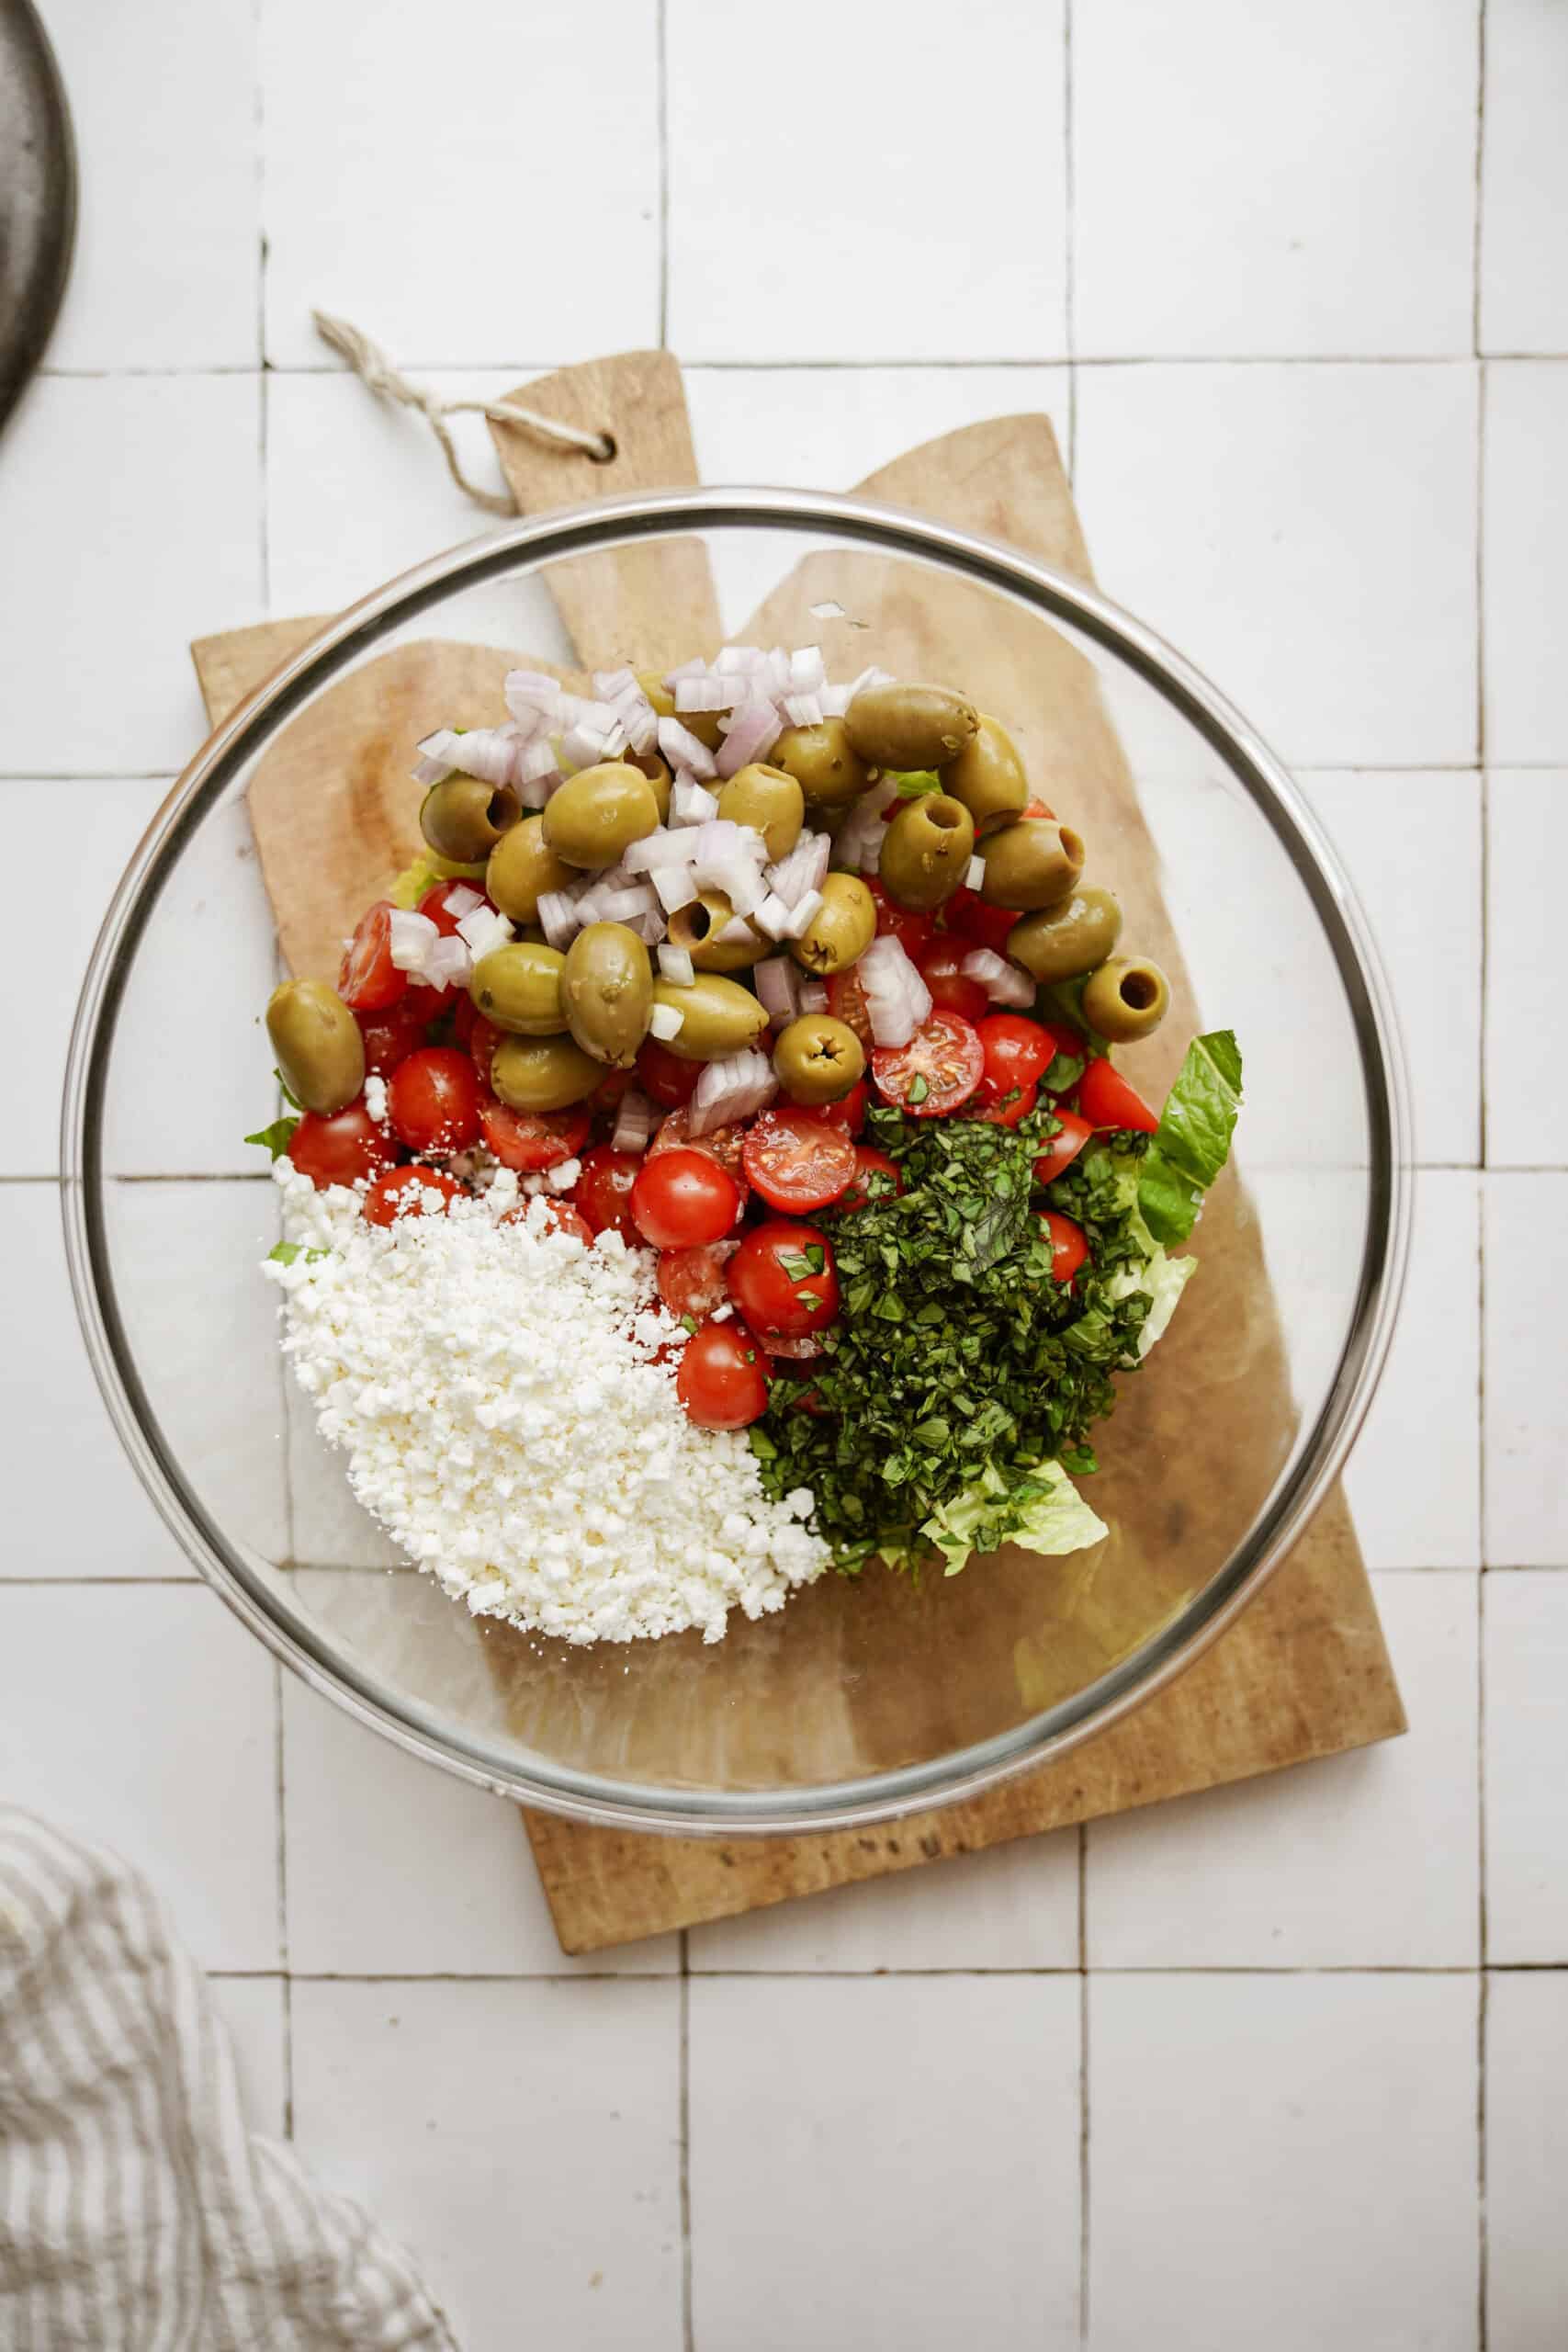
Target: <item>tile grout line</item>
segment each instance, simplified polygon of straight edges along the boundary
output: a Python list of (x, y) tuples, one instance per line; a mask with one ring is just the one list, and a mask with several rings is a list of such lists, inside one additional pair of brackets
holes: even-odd
[(1078, 2335), (1080, 2346), (1089, 2343), (1090, 2228), (1089, 1989), (1088, 1952), (1088, 1876), (1089, 1824), (1078, 1824), (1077, 1863), (1079, 2055), (1078, 2080), (1079, 2128), (1078, 2146), (1079, 2225)]
[(1076, 362), (1076, 195), (1073, 34), (1073, 0), (1063, 0), (1063, 141), (1064, 244), (1064, 332), (1067, 362), (1067, 439), (1066, 469), (1070, 485), (1075, 479), (1077, 433), (1077, 377)]
[(659, 215), (660, 259), (658, 316), (658, 338), (660, 350), (668, 350), (670, 262), (669, 232), (670, 211), (670, 144), (668, 91), (668, 43), (667, 0), (656, 0), (656, 100), (659, 172)]
[[(1488, 361), (1563, 363), (1568, 350), (1476, 350), (1465, 349), (1398, 354), (1351, 352), (1077, 354), (1077, 365), (1105, 368), (1382, 368), (1472, 367), (1478, 356)], [(682, 363), (687, 372), (807, 372), (1035, 370), (1065, 368), (1067, 356), (1060, 350), (1032, 354), (990, 354), (959, 357), (883, 354), (848, 359), (827, 356), (785, 357), (775, 355), (698, 359)], [(259, 361), (203, 363), (187, 366), (79, 368), (44, 366), (36, 372), (44, 380), (106, 381), (246, 376), (346, 377), (341, 363), (276, 362), (264, 356)], [(485, 359), (430, 356), (410, 357), (400, 363), (409, 369), (430, 374), (493, 374), (512, 378), (546, 373), (565, 363), (551, 358)]]
[[(1265, 1978), (1272, 1982), (1298, 1978), (1475, 1978), (1480, 1972), (1473, 1962), (1445, 1963), (1345, 1963), (1280, 1966), (1254, 1962), (1216, 1965), (1126, 1966), (1103, 1964), (1085, 1973), (1075, 1965), (986, 1968), (972, 1965), (912, 1969), (704, 1969), (691, 1972), (688, 1982), (790, 1983), (827, 1981), (862, 1984), (885, 1980), (974, 1979), (1076, 1980), (1081, 1978)], [(295, 1984), (558, 1984), (608, 1983), (680, 1983), (677, 1970), (401, 1971), (338, 1971), (308, 1969), (287, 1972)], [(1568, 1954), (1558, 1960), (1487, 1962), (1487, 1975), (1535, 1975), (1568, 1978)], [(284, 1976), (282, 1968), (234, 1969), (213, 1967), (203, 1972), (211, 1978), (266, 1981)]]
[[(1478, 2352), (1488, 2352), (1489, 2235), (1486, 2125), (1488, 1979), (1485, 1577), (1487, 1481), (1486, 1412), (1486, 1186), (1483, 1172), (1476, 1182), (1477, 1340), (1476, 1432), (1478, 1528), (1481, 1573), (1476, 1581), (1477, 1935), (1479, 1962), (1476, 2025), (1476, 2336)], [(1486, 95), (1487, 0), (1477, 0), (1477, 69), (1472, 250), (1472, 342), (1477, 367), (1474, 527), (1475, 659), (1475, 733), (1481, 815), (1479, 1078), (1479, 1155), (1483, 1172), (1488, 1150), (1488, 1011), (1490, 949), (1491, 818), (1487, 766), (1485, 583), (1485, 484), (1489, 374), (1482, 345), (1483, 269)]]
[(689, 1930), (683, 1928), (679, 1932), (679, 2157), (678, 2193), (681, 2235), (681, 2301), (683, 2352), (694, 2352), (694, 2323), (693, 2302), (693, 2256), (691, 2217), (690, 2149), (690, 2003)]
[(1487, 2121), (1487, 2072), (1490, 1991), (1487, 1871), (1486, 1677), (1485, 1670), (1486, 1580), (1484, 1575), (1477, 1577), (1476, 1594), (1477, 1621), (1478, 1942), (1480, 1963), (1478, 1973), (1476, 2125), (1478, 2352), (1486, 2352), (1488, 2337), (1489, 2242)]
[(275, 1659), (273, 1666), (275, 1797), (276, 1811), (276, 1885), (282, 2013), (282, 2064), (284, 2093), (284, 2139), (291, 2143), (294, 2135), (294, 2074), (291, 1951), (288, 1926), (286, 1810), (286, 1771), (282, 1665)]

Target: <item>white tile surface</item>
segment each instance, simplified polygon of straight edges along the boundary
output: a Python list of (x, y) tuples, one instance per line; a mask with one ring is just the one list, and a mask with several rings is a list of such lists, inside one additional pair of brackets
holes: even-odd
[[(1480, 1157), (1483, 844), (1481, 783), (1475, 773), (1425, 771), (1394, 775), (1314, 770), (1298, 779), (1339, 850), (1373, 933), (1394, 997), (1411, 1076), (1417, 1159), (1449, 1164), (1478, 1162)], [(1442, 952), (1434, 955), (1433, 909), (1443, 909)]]
[(1287, 0), (1213, 0), (1200, 9), (1173, 9), (1158, 0), (1100, 0), (1073, 17), (1075, 346), (1083, 356), (1431, 356), (1471, 351), (1478, 46), (1473, 17), (1462, 7), (1366, 9), (1358, 0), (1326, 0), (1306, 18)]
[(1417, 1967), (1475, 1965), (1479, 1958), (1479, 1844), (1476, 1574), (1458, 1572), (1375, 1577), (1376, 1600), (1411, 1727), (1402, 1741), (1095, 1824), (1089, 1828), (1087, 1907), (1089, 1965), (1100, 1969)]
[(938, 1870), (919, 1869), (692, 1930), (688, 1939), (689, 1964), (694, 1971), (776, 1971), (873, 1973), (931, 1970), (1074, 1969), (1077, 1963), (1077, 1837), (1070, 1829), (946, 1862)]
[[(752, 107), (739, 96), (736, 46), (709, 0), (671, 0), (667, 12), (670, 141), (669, 342), (688, 360), (1053, 358), (1066, 353), (1062, 0), (997, 0), (954, 40), (952, 15), (935, 0), (912, 0), (898, 14), (897, 39), (882, 12), (797, 0), (784, 37), (793, 58), (831, 60), (832, 101), (791, 102), (762, 62)], [(766, 118), (784, 107), (788, 136), (771, 138)]]
[(1381, 1385), (1347, 1468), (1346, 1486), (1366, 1558), (1374, 1568), (1472, 1567), (1481, 1561), (1480, 1450), (1476, 1434), (1480, 1380), (1480, 1285), (1479, 1178), (1467, 1172), (1427, 1170), (1416, 1180), (1415, 1231), (1401, 1316)]
[(1562, 2226), (1561, 2184), (1568, 2171), (1568, 2109), (1561, 2091), (1568, 2074), (1568, 1973), (1495, 1973), (1488, 1980), (1486, 2030), (1487, 2345), (1490, 2352), (1540, 2352), (1558, 2340), (1568, 2299), (1568, 2242)]
[(1480, 306), (1482, 348), (1486, 351), (1539, 352), (1568, 349), (1568, 287), (1560, 264), (1568, 226), (1568, 152), (1562, 130), (1568, 102), (1568, 40), (1561, 12), (1547, 0), (1488, 0), (1485, 11), (1485, 133), (1483, 148)]
[(1485, 1351), (1486, 1559), (1491, 1566), (1568, 1567), (1568, 1492), (1562, 1475), (1568, 1450), (1568, 1384), (1564, 1380), (1560, 1305), (1568, 1288), (1568, 1173), (1488, 1176), (1485, 1186)]
[(217, 2012), (228, 2032), (238, 2074), (246, 2124), (253, 2132), (281, 2139), (286, 2132), (288, 2100), (285, 2057), (284, 1981), (280, 1974), (257, 1977), (213, 1977), (209, 1980)]
[(68, 90), (82, 164), (77, 239), (67, 298), (47, 356), (51, 368), (254, 368), (257, 361), (260, 266), (259, 156), (256, 130), (254, 10), (248, 0), (142, 0), (135, 8), (105, 8), (89, 0), (52, 0), (47, 24)]
[(10, 559), (0, 569), (0, 637), (7, 654), (0, 683), (0, 764), (8, 775), (175, 772), (207, 734), (186, 645), (194, 636), (258, 618), (262, 594), (258, 493), (260, 388), (254, 377), (197, 376), (42, 379), (32, 385), (8, 424), (0, 452), (0, 540)]
[(694, 2335), (697, 2345), (790, 2352), (804, 2345), (896, 2345), (921, 2352), (969, 2340), (996, 2352), (1062, 2352), (1078, 2340), (1078, 1987), (1075, 1979), (900, 1979), (884, 1982), (694, 1980), (690, 1991), (690, 2106)]
[(274, 366), (320, 366), (328, 356), (310, 324), (313, 307), (350, 319), (403, 365), (503, 366), (543, 349), (572, 360), (658, 340), (659, 211), (656, 12), (637, 0), (603, 0), (593, 15), (592, 57), (584, 56), (581, 24), (568, 9), (533, 9), (525, 25), (505, 0), (454, 0), (435, 23), (415, 8), (317, 7), (311, 0), (265, 0), (261, 17), (267, 354)]
[(1568, 1769), (1568, 1719), (1562, 1698), (1568, 1669), (1568, 1577), (1538, 1571), (1494, 1574), (1485, 1578), (1484, 1627), (1487, 1697), (1485, 1739), (1486, 1865), (1488, 1956), (1494, 1962), (1568, 1964), (1568, 1818), (1562, 1797)]
[(1490, 362), (1485, 394), (1484, 613), (1486, 741), (1489, 759), (1497, 763), (1568, 763), (1568, 666), (1563, 663), (1560, 617), (1568, 598), (1568, 361)]
[(1089, 2316), (1094, 2352), (1138, 2352), (1168, 2338), (1173, 2312), (1180, 2313), (1181, 2338), (1216, 2352), (1321, 2352), (1350, 2328), (1356, 2343), (1393, 2352), (1474, 2352), (1477, 2295), (1476, 1984), (1472, 1976), (1095, 1976), (1089, 1991)]
[(0, 1655), (6, 1661), (6, 1701), (0, 1713), (0, 1778), (12, 1800), (113, 1847), (148, 1872), (197, 1959), (209, 1967), (257, 1971), (278, 1965), (273, 1666), (264, 1651), (205, 1588), (0, 1585)]
[(670, 1973), (678, 1966), (678, 1939), (671, 1936), (573, 1962), (559, 1949), (517, 1807), (407, 1756), (290, 1677), (284, 1686), (285, 1823), (291, 1967), (305, 1973), (512, 1974)]
[(1568, 865), (1568, 769), (1540, 772), (1496, 770), (1489, 776), (1486, 1154), (1490, 1167), (1568, 1165), (1568, 1103), (1560, 1086), (1540, 1084), (1541, 1073), (1568, 1068), (1568, 1007), (1555, 977), (1562, 936), (1561, 876)]
[(28, 1376), (7, 1381), (0, 1462), (7, 1500), (6, 1539), (0, 1549), (0, 1579), (72, 1577), (183, 1577), (194, 1574), (135, 1478), (101, 1400), (80, 1335), (67, 1275), (57, 1187), (51, 1182), (6, 1185), (1, 1193), (0, 1266), (11, 1329), (28, 1334)]
[(1078, 371), (1076, 484), (1098, 573), (1108, 593), (1173, 638), (1290, 761), (1304, 765), (1463, 764), (1475, 754), (1475, 371), (1467, 367), (1214, 366), (1084, 368)]
[(610, 1984), (297, 1983), (293, 1998), (296, 2144), (325, 2184), (357, 2198), (413, 2252), (462, 2345), (493, 2352), (527, 2341), (571, 2346), (573, 2352), (677, 2351), (680, 2345), (680, 2221), (675, 2152), (679, 2125), (678, 1986), (648, 1980)]

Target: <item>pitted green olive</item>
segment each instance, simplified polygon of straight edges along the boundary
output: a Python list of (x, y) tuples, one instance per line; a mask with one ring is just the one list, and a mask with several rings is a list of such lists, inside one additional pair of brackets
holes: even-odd
[(755, 1044), (767, 1027), (767, 1013), (758, 999), (739, 983), (719, 975), (705, 973), (685, 987), (656, 979), (652, 989), (653, 1002), (682, 1013), (682, 1028), (665, 1042), (668, 1051), (683, 1060), (699, 1061), (720, 1059)]
[(425, 841), (442, 858), (471, 863), (486, 857), (499, 840), (519, 821), (522, 811), (518, 795), (510, 786), (495, 786), (466, 775), (454, 774), (430, 788), (422, 803), (420, 823)]
[(302, 979), (284, 982), (272, 992), (266, 1010), (266, 1027), (280, 1074), (291, 1092), (306, 1110), (324, 1114), (341, 1110), (359, 1094), (365, 1082), (363, 1035), (351, 1012), (333, 989), (323, 982)]
[(603, 1065), (565, 1034), (547, 1037), (506, 1036), (497, 1047), (491, 1064), (491, 1085), (501, 1101), (515, 1110), (544, 1112), (561, 1110), (583, 1100), (603, 1080)]
[(846, 1023), (828, 1014), (800, 1016), (783, 1028), (774, 1046), (775, 1073), (792, 1100), (806, 1106), (839, 1101), (847, 1095), (864, 1071), (865, 1057), (860, 1040)]
[(851, 742), (863, 760), (875, 766), (904, 772), (939, 768), (956, 757), (976, 733), (979, 716), (966, 697), (942, 687), (911, 683), (863, 687), (851, 702), (844, 721)]
[(1140, 957), (1113, 957), (1100, 967), (1085, 983), (1082, 1000), (1084, 1017), (1100, 1035), (1112, 1042), (1128, 1042), (1148, 1036), (1163, 1021), (1169, 1003), (1168, 983), (1163, 970), (1150, 959)]
[[(695, 970), (724, 973), (749, 967), (774, 951), (773, 944), (737, 919), (728, 895), (712, 888), (669, 917), (668, 938), (671, 944), (687, 949)], [(723, 934), (736, 922), (747, 935), (726, 940)]]
[(562, 1001), (563, 955), (546, 944), (515, 941), (488, 952), (474, 967), (469, 981), (469, 995), (476, 1008), (494, 1025), (511, 1033), (533, 1036), (558, 1035), (569, 1026)]
[(940, 771), (943, 790), (969, 809), (977, 834), (983, 834), (1020, 816), (1030, 797), (1025, 768), (1010, 736), (996, 719), (980, 713), (977, 729), (958, 754)]
[(769, 762), (799, 783), (807, 806), (814, 809), (841, 808), (857, 798), (870, 781), (867, 765), (851, 743), (843, 718), (831, 718), (814, 726), (786, 729), (773, 747)]
[(778, 766), (752, 762), (740, 769), (716, 791), (719, 818), (750, 827), (763, 834), (769, 862), (781, 861), (795, 845), (804, 823), (805, 796), (797, 779)]
[(654, 793), (660, 823), (664, 825), (668, 820), (672, 788), (672, 775), (668, 764), (656, 751), (639, 754), (628, 751), (620, 755), (625, 763), (634, 768), (649, 781)]
[(502, 836), (491, 852), (484, 876), (484, 890), (501, 912), (516, 922), (532, 922), (536, 915), (538, 899), (543, 893), (563, 891), (578, 878), (577, 872), (550, 849), (544, 839), (542, 813), (527, 816)]
[(664, 684), (661, 673), (654, 671), (638, 671), (635, 675), (658, 716), (673, 718), (710, 751), (717, 751), (723, 740), (719, 725), (720, 712), (682, 712), (678, 710), (673, 694)]
[(544, 810), (543, 837), (546, 844), (570, 865), (588, 869), (615, 865), (630, 844), (655, 830), (659, 820), (657, 798), (651, 784), (634, 768), (619, 760), (603, 763), (581, 771), (557, 788)]
[(975, 847), (975, 829), (969, 811), (960, 801), (945, 795), (925, 795), (903, 806), (886, 826), (877, 876), (891, 899), (907, 909), (933, 911), (964, 885)]
[(1119, 903), (1109, 890), (1092, 887), (1077, 889), (1058, 903), (1023, 917), (1008, 934), (1005, 952), (1042, 983), (1060, 982), (1092, 971), (1110, 956), (1121, 933), (1122, 917)]
[(876, 905), (865, 883), (857, 876), (840, 872), (829, 872), (821, 886), (822, 904), (801, 939), (791, 942), (791, 954), (803, 967), (818, 976), (831, 974), (854, 962), (870, 944), (876, 930)]
[(1054, 906), (1075, 891), (1086, 860), (1083, 841), (1072, 828), (1052, 820), (1029, 819), (1010, 823), (987, 838), (982, 852), (986, 872), (981, 894), (987, 904), (1031, 911)]
[(569, 1028), (577, 1044), (601, 1062), (618, 1068), (630, 1068), (646, 1033), (652, 999), (652, 980), (648, 951), (642, 941), (625, 925), (609, 922), (591, 923), (574, 938), (567, 951), (561, 980), (561, 998)]

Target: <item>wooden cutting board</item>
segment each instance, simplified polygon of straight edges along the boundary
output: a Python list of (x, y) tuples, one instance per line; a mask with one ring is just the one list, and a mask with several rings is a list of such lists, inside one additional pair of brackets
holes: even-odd
[[(525, 1818), (564, 1950), (590, 1951), (1361, 1746), (1400, 1733), (1404, 1720), (1348, 1509), (1337, 1488), (1257, 1601), (1178, 1682), (1123, 1723), (1059, 1761), (974, 1800), (883, 1828), (790, 1839), (680, 1840), (584, 1827), (539, 1813)], [(334, 865), (332, 833), (302, 842), (299, 811), (326, 761), (352, 775), (355, 818), (392, 871), (417, 847), (417, 798), (407, 783), (408, 741), (433, 720), (495, 715), (501, 673), (518, 656), (431, 641), (379, 656), (305, 712), (252, 783), (251, 809), (286, 954), (296, 969), (330, 971), (355, 906)], [(874, 554), (851, 557), (854, 612), (875, 611), (879, 659), (895, 644), (907, 673), (962, 673), (964, 631), (984, 631), (987, 678), (1017, 674), (1006, 711), (1048, 797), (1054, 783), (1095, 839), (1114, 833), (1115, 873), (1138, 943), (1168, 965), (1178, 1000), (1168, 1033), (1175, 1053), (1195, 1015), (1134, 786), (1087, 664), (1064, 640), (1053, 654), (1033, 622), (1010, 621), (992, 599), (910, 606)], [(1159, 1360), (1168, 1399), (1179, 1390), (1179, 1351), (1223, 1345), (1236, 1361), (1245, 1404), (1191, 1470), (1181, 1508), (1219, 1515), (1238, 1464), (1270, 1467), (1286, 1365), (1245, 1193), (1229, 1180), (1213, 1196), (1201, 1232), (1210, 1271), (1190, 1294)], [(623, 489), (676, 485), (695, 479), (678, 367), (663, 354), (639, 354), (570, 370), (525, 388), (529, 406), (615, 431), (618, 455), (605, 466), (494, 427), (502, 464), (520, 507), (531, 511)], [(993, 534), (1088, 579), (1089, 561), (1050, 425), (1031, 416), (989, 421), (912, 451), (861, 485), (869, 493)], [(643, 548), (630, 570), (616, 557), (581, 558), (552, 589), (583, 666), (677, 658), (718, 641), (717, 608), (701, 543), (690, 541), (667, 577)], [(1078, 1587), (1039, 1656), (1016, 1661), (1045, 1703), (1117, 1653), (1116, 1574), (1157, 1577), (1158, 1536), (1133, 1494), (1097, 1558), (1106, 1573)], [(202, 641), (192, 650), (213, 723), (321, 624), (277, 622)], [(826, 593), (845, 603), (845, 560), (807, 558), (741, 635), (764, 643), (826, 634), (808, 611)], [(1160, 1445), (1160, 1383), (1135, 1384), (1114, 1426), (1134, 1442)], [(538, 1704), (538, 1672), (524, 1645), (491, 1651), (491, 1671)], [(1134, 1597), (1145, 1620), (1181, 1594), (1145, 1591)], [(671, 1704), (682, 1688), (677, 1645), (668, 1644)], [(933, 1615), (951, 1609), (956, 1585), (930, 1597)], [(834, 668), (852, 666), (850, 649), (829, 646)], [(955, 1731), (964, 1730), (961, 1687), (952, 1696)], [(1169, 1070), (1146, 1060), (1143, 1074), (1156, 1086)], [(363, 896), (363, 852), (355, 859), (353, 890)]]

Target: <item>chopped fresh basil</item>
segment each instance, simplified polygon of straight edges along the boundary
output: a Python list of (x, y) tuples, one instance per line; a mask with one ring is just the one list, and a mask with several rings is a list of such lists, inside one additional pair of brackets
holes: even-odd
[(928, 1080), (923, 1072), (917, 1072), (910, 1081), (906, 1093), (906, 1098), (911, 1104), (919, 1104), (927, 1099), (931, 1091)]
[(329, 1257), (332, 1252), (321, 1248), (304, 1248), (300, 1245), (279, 1241), (268, 1254), (269, 1261), (288, 1266), (294, 1264), (302, 1256), (306, 1263), (318, 1262)]
[(297, 1118), (280, 1116), (268, 1126), (244, 1137), (245, 1143), (268, 1148), (273, 1160), (287, 1154), (299, 1123)]

